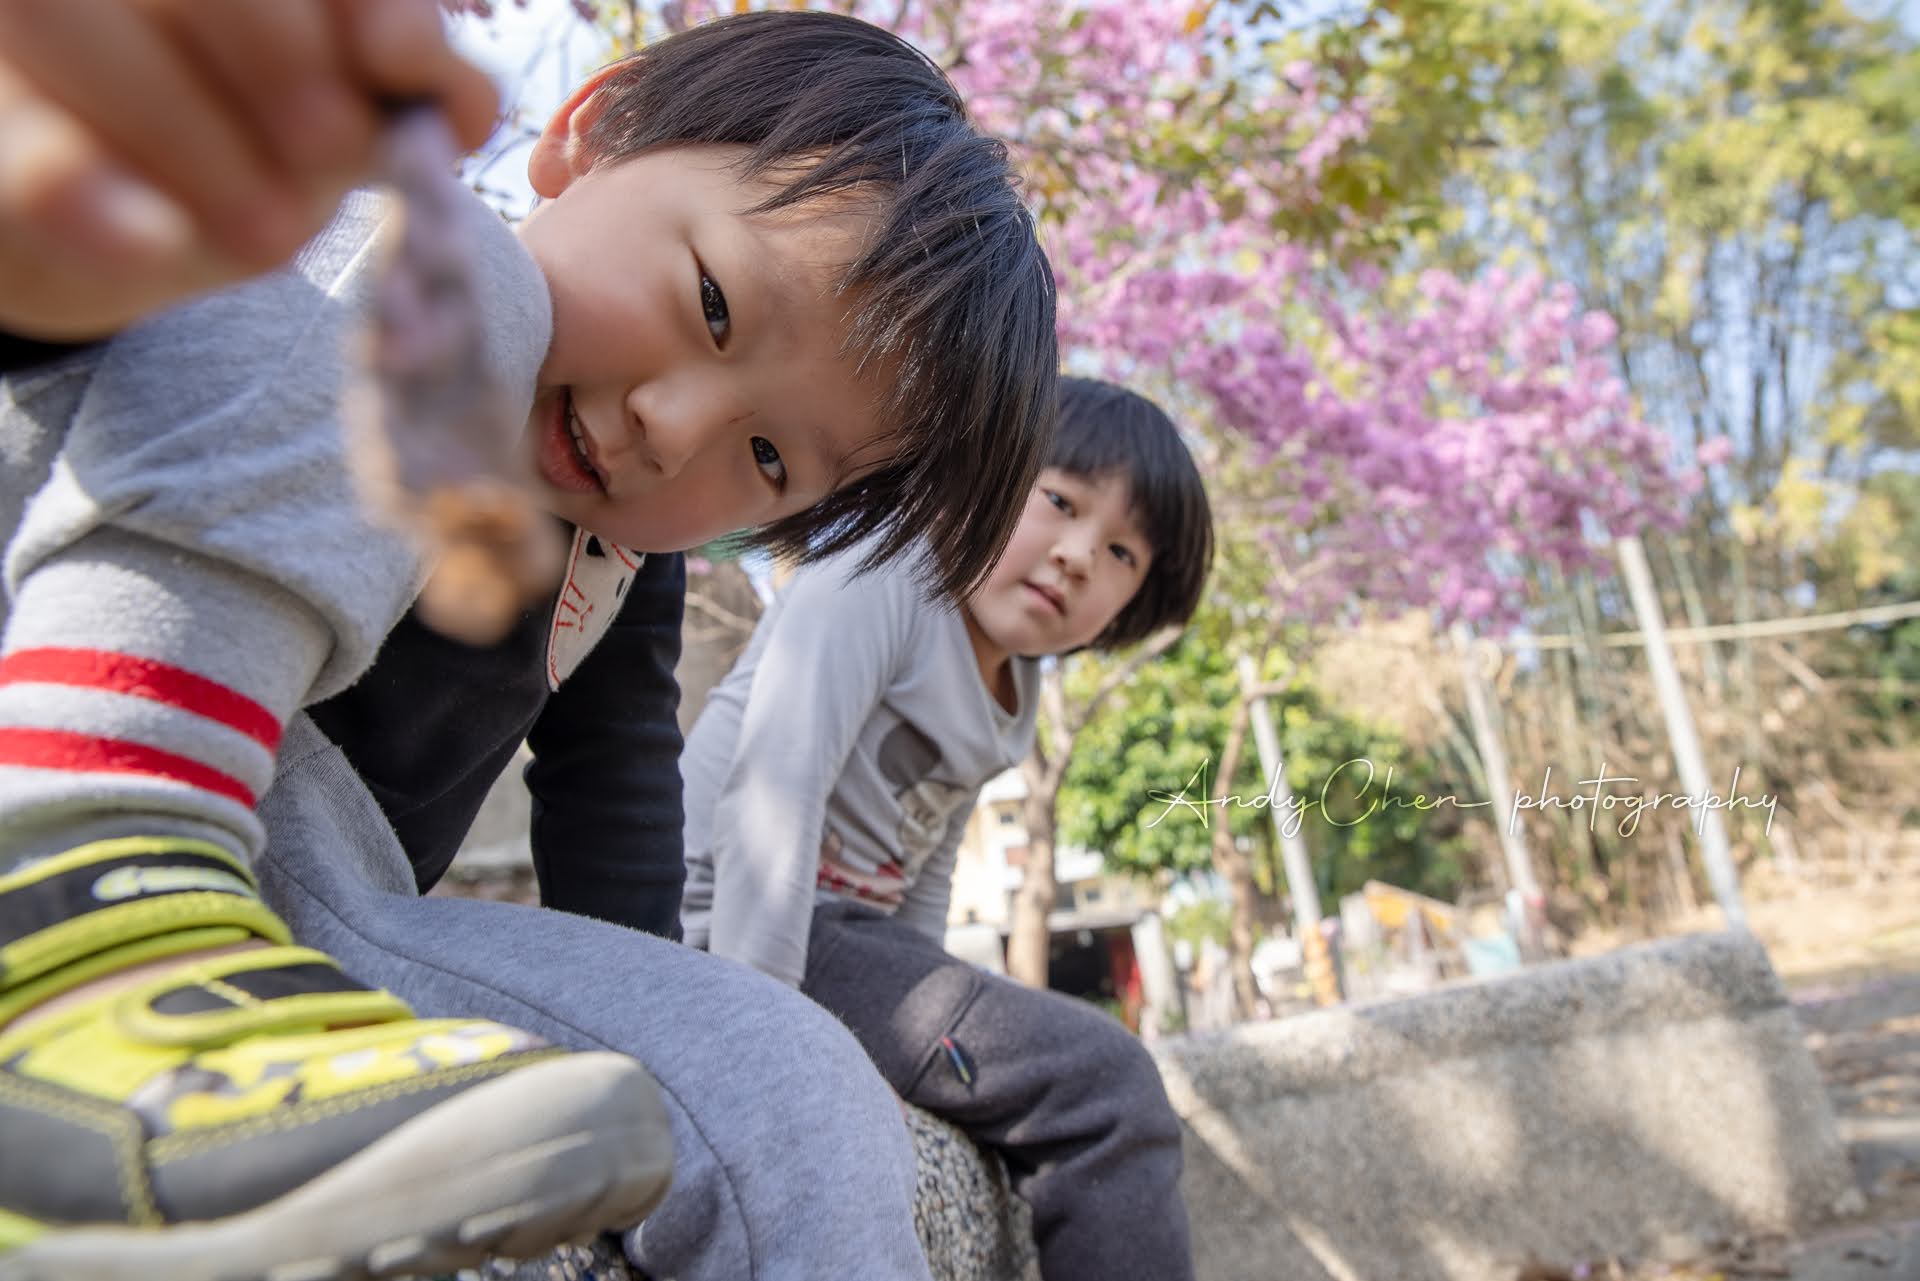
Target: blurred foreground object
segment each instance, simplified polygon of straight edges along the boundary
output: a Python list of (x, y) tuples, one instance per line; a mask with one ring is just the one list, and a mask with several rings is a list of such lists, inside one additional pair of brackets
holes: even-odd
[(498, 641), (523, 609), (553, 587), (561, 571), (563, 547), (559, 531), (528, 498), (533, 473), (516, 448), (525, 426), (502, 395), (488, 364), (469, 237), (457, 211), (465, 197), (453, 176), (457, 145), (437, 110), (409, 107), (396, 115), (386, 146), (383, 174), (402, 200), (401, 227), (375, 296), (365, 358), (370, 397), (352, 420), (355, 466), (376, 512), (420, 536), (433, 566), (416, 606), (423, 622), (454, 639), (480, 646)]

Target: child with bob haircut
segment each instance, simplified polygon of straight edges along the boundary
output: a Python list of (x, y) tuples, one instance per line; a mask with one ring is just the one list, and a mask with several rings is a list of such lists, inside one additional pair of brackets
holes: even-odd
[(1125, 646), (1188, 619), (1198, 603), (1213, 551), (1209, 508), (1197, 470), (1168, 417), (1147, 399), (1105, 382), (1063, 379), (1056, 438), (1003, 558), (960, 606), (929, 604), (904, 563), (854, 578), (845, 559), (801, 569), (761, 620), (745, 655), (711, 695), (689, 737), (685, 759), (689, 880), (683, 917), (688, 941), (794, 985), (845, 1021), (900, 1097), (953, 1122), (1006, 1160), (1016, 1190), (1031, 1204), (1042, 1273), (1049, 1281), (1137, 1276), (1174, 1281), (1193, 1276), (1179, 1177), (1180, 1131), (1151, 1059), (1125, 1028), (1090, 1004), (992, 976), (942, 950), (956, 848), (983, 783), (1025, 757), (1033, 740), (1041, 656)]
[[(896, 1107), (853, 1040), (826, 1015), (753, 975), (644, 934), (564, 913), (418, 895), (438, 875), (518, 741), (535, 742), (538, 849), (547, 894), (638, 925), (678, 893), (680, 811), (671, 676), (685, 548), (742, 527), (804, 557), (858, 552), (872, 565), (927, 545), (934, 580), (954, 590), (980, 579), (1005, 540), (1050, 428), (1057, 361), (1051, 279), (1001, 145), (976, 132), (951, 84), (924, 56), (879, 28), (826, 12), (775, 12), (720, 19), (597, 71), (557, 112), (529, 161), (541, 206), (516, 234), (475, 199), (468, 203), (489, 365), (523, 423), (536, 500), (573, 536), (565, 583), (495, 650), (467, 650), (404, 619), (424, 570), (414, 546), (363, 514), (344, 455), (339, 406), (393, 201), (357, 191), (288, 267), (149, 315), (102, 344), (49, 346), (146, 313), (180, 278), (90, 294), (79, 319), (36, 294), (6, 310), (7, 325), (43, 341), (10, 345), (0, 389), (0, 511), (6, 592), (0, 648), (0, 1277), (319, 1278), (441, 1273), (490, 1252), (521, 1255), (653, 1212), (633, 1251), (651, 1275), (707, 1279), (926, 1278), (911, 1222), (912, 1156)], [(107, 52), (216, 72), (201, 89), (241, 130), (260, 124), (238, 62), (129, 38)], [(13, 46), (0, 43), (0, 85), (20, 86)], [(277, 6), (227, 33), (238, 41), (284, 15)], [(16, 211), (0, 181), (0, 226)]]

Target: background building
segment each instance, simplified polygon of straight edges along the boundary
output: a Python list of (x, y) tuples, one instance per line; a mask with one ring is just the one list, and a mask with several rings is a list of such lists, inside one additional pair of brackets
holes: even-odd
[[(1131, 1026), (1140, 1027), (1143, 1007), (1165, 1005), (1179, 998), (1160, 984), (1156, 966), (1171, 977), (1156, 913), (1159, 895), (1149, 882), (1107, 872), (1099, 852), (1063, 845), (1055, 853), (1056, 905), (1048, 921), (1051, 940), (1049, 987), (1105, 1004)], [(1022, 811), (1029, 790), (1019, 769), (1010, 769), (988, 781), (969, 819), (957, 851), (949, 915), (948, 950), (991, 969), (1002, 970), (1014, 899), (1025, 872), (1030, 847)]]

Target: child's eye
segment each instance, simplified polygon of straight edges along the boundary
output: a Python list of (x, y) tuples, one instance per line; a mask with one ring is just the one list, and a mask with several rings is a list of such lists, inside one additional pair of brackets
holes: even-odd
[(1135, 564), (1136, 558), (1131, 550), (1122, 544), (1112, 544), (1109, 549), (1121, 563), (1130, 567)]
[(702, 269), (699, 276), (700, 301), (704, 320), (717, 346), (724, 347), (730, 331), (730, 317), (725, 297), (718, 284)]
[(1057, 491), (1050, 489), (1043, 489), (1042, 492), (1049, 502), (1064, 514), (1072, 515), (1074, 510), (1071, 501)]
[(751, 438), (750, 443), (755, 461), (764, 476), (779, 490), (784, 490), (787, 478), (786, 468), (776, 447), (763, 437), (756, 436)]

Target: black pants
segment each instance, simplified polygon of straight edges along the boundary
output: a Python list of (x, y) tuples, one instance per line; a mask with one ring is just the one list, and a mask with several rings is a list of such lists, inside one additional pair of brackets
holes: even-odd
[(936, 942), (887, 916), (850, 903), (833, 903), (815, 911), (803, 991), (846, 1023), (900, 1097), (953, 1123), (1006, 1160), (1014, 1190), (1030, 1204), (1044, 1281), (1106, 1281), (1126, 1277), (1187, 1281), (1193, 1277), (1186, 1211), (1178, 1186), (1181, 1163), (1179, 1127), (1152, 1059), (1127, 1029), (1089, 1003), (998, 978), (947, 954)]

